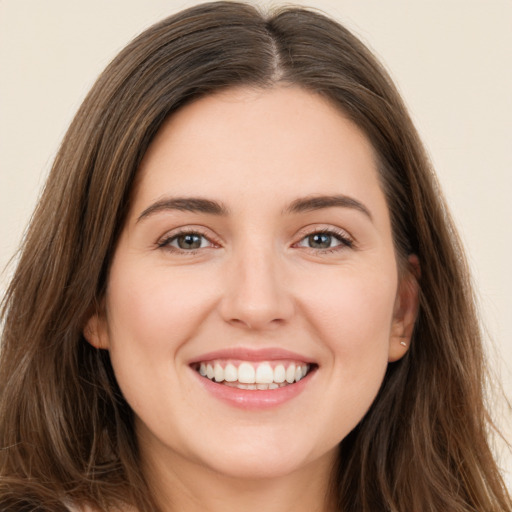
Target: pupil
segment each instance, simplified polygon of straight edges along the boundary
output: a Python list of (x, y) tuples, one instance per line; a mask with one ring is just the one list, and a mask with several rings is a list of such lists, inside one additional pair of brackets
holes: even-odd
[(201, 236), (196, 234), (188, 234), (178, 237), (178, 246), (182, 249), (196, 249), (201, 247)]
[(327, 234), (323, 233), (315, 233), (317, 234), (310, 235), (309, 238), (310, 247), (315, 248), (329, 248), (331, 244), (331, 236)]

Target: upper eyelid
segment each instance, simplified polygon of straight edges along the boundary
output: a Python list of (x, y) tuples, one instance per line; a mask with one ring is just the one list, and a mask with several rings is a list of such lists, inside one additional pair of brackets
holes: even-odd
[(218, 235), (213, 235), (211, 231), (207, 228), (202, 226), (184, 226), (182, 227), (176, 228), (168, 231), (157, 240), (156, 245), (160, 247), (164, 245), (170, 241), (182, 235), (187, 234), (197, 234), (207, 239), (211, 243), (215, 245), (221, 245), (222, 241)]
[[(156, 244), (160, 245), (181, 235), (190, 233), (194, 233), (203, 236), (213, 244), (222, 245), (226, 243), (224, 239), (215, 232), (205, 226), (199, 225), (188, 225), (175, 228), (168, 231), (157, 240)], [(331, 234), (340, 238), (349, 240), (353, 245), (357, 241), (346, 229), (324, 223), (305, 226), (299, 229), (294, 236), (295, 240), (292, 245), (296, 244), (306, 237), (316, 233), (324, 233)]]
[(355, 239), (350, 232), (345, 229), (336, 226), (325, 224), (317, 224), (303, 227), (298, 231), (296, 236), (301, 239), (306, 236), (317, 233), (324, 233), (336, 235), (345, 238), (355, 241)]

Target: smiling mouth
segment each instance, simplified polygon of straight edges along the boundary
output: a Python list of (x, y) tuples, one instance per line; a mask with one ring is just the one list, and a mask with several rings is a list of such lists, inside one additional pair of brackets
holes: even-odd
[(195, 363), (192, 367), (203, 377), (215, 383), (239, 389), (256, 390), (273, 390), (292, 385), (300, 381), (312, 371), (316, 365), (295, 361), (266, 361), (256, 362), (236, 360), (213, 360)]

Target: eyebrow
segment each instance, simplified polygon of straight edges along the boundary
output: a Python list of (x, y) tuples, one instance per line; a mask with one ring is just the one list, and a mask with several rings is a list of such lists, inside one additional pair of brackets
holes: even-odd
[[(169, 210), (186, 211), (196, 213), (203, 213), (220, 216), (227, 216), (229, 213), (229, 209), (221, 203), (213, 200), (197, 197), (179, 197), (177, 198), (164, 198), (157, 201), (144, 210), (138, 217), (137, 222), (138, 222), (156, 213)], [(334, 207), (351, 208), (359, 211), (363, 213), (372, 221), (372, 216), (369, 210), (359, 201), (349, 196), (343, 195), (324, 195), (295, 199), (289, 206), (284, 209), (283, 214), (289, 214), (300, 213)]]
[(151, 215), (159, 212), (172, 210), (185, 211), (197, 213), (203, 213), (223, 216), (228, 215), (229, 211), (224, 205), (216, 201), (202, 198), (190, 197), (183, 198), (164, 198), (157, 201), (144, 210), (138, 217), (137, 222), (138, 222)]
[(300, 198), (294, 201), (285, 209), (284, 213), (299, 213), (334, 207), (351, 208), (359, 211), (366, 215), (371, 220), (373, 220), (372, 216), (368, 208), (364, 204), (352, 197), (344, 195), (324, 195), (302, 198)]

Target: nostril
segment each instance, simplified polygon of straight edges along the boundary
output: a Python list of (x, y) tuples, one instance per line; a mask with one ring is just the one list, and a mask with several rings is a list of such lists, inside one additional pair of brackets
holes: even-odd
[(262, 320), (254, 319), (256, 320), (233, 318), (228, 321), (234, 326), (244, 327), (250, 330), (254, 330), (259, 329), (263, 327), (276, 327), (285, 323), (285, 320), (281, 318), (277, 318), (269, 320)]

